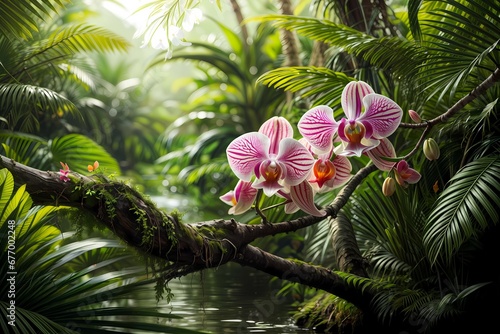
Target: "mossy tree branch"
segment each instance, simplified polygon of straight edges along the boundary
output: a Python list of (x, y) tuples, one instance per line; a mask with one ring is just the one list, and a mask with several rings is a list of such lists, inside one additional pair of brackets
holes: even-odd
[[(267, 272), (280, 278), (287, 279), (284, 275), (290, 262), (249, 245), (253, 241), (262, 237), (295, 231), (317, 223), (328, 217), (305, 216), (298, 219), (270, 224), (247, 225), (236, 221), (223, 219), (189, 224), (182, 223), (175, 214), (169, 214), (159, 209), (148, 199), (137, 191), (123, 183), (107, 180), (104, 176), (94, 175), (89, 177), (71, 173), (71, 182), (62, 182), (56, 172), (38, 170), (16, 162), (0, 155), (0, 168), (7, 168), (13, 175), (17, 185), (25, 184), (34, 202), (43, 205), (57, 205), (74, 207), (88, 212), (101, 223), (129, 245), (145, 253), (181, 266), (188, 266), (196, 270), (220, 266), (228, 262), (233, 261)], [(347, 297), (352, 291), (343, 279), (331, 273), (328, 269), (301, 262), (300, 271), (308, 274), (301, 278), (301, 284), (319, 288), (329, 287), (326, 291)], [(376, 169), (372, 166), (360, 170), (338, 195), (336, 200), (326, 210), (330, 217), (335, 217), (338, 211), (343, 207), (354, 190), (368, 174)], [(353, 296), (353, 301), (360, 306), (360, 292)], [(269, 271), (269, 264), (274, 262), (283, 264)], [(365, 294), (371, 295), (368, 289)]]

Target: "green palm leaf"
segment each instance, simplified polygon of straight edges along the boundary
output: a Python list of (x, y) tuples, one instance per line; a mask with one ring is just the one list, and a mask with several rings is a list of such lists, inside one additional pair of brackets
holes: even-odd
[(4, 218), (4, 211), (7, 205), (10, 201), (14, 188), (14, 182), (12, 174), (6, 169), (1, 169), (0, 172), (0, 218), (3, 222)]
[(42, 113), (51, 113), (55, 117), (59, 117), (67, 113), (73, 113), (77, 111), (76, 106), (64, 96), (54, 91), (47, 88), (37, 86), (14, 83), (8, 83), (6, 84), (0, 84), (0, 109), (6, 117), (11, 129), (17, 124), (19, 128), (33, 128), (33, 124), (39, 125), (36, 116), (36, 111)]
[(88, 52), (95, 51), (99, 52), (120, 51), (126, 51), (129, 45), (128, 41), (122, 37), (111, 32), (103, 28), (91, 25), (86, 25), (81, 24), (72, 26), (64, 26), (55, 30), (48, 39), (40, 42), (40, 46), (34, 50), (33, 55), (41, 54), (49, 50), (53, 50), (58, 53), (68, 55), (80, 52)]
[(37, 27), (37, 23), (34, 17), (44, 20), (46, 17), (50, 17), (53, 12), (57, 12), (58, 8), (54, 4), (62, 6), (64, 1), (56, 0), (4, 0), (0, 2), (0, 16), (3, 18), (0, 21), (0, 34), (13, 34), (20, 37), (27, 38), (32, 37), (32, 33), (38, 30)]
[[(14, 181), (12, 175), (4, 169), (0, 171), (0, 212), (11, 221), (5, 219), (0, 220), (0, 235), (7, 235), (15, 221), (16, 251), (16, 294), (15, 298), (16, 314), (15, 326), (8, 326), (6, 321), (0, 322), (0, 328), (3, 332), (26, 333), (116, 333), (117, 329), (124, 331), (194, 333), (198, 332), (158, 324), (158, 319), (180, 318), (177, 316), (161, 312), (155, 307), (130, 306), (126, 304), (134, 298), (134, 293), (140, 290), (142, 298), (148, 291), (153, 299), (153, 279), (144, 279), (144, 267), (126, 266), (133, 257), (133, 253), (127, 252), (125, 245), (119, 241), (100, 238), (94, 238), (78, 241), (71, 238), (72, 233), (62, 233), (53, 223), (54, 213), (61, 213), (68, 209), (63, 207), (37, 206), (30, 209), (32, 201), (23, 186), (14, 192)], [(0, 296), (1, 315), (7, 319), (7, 308), (10, 304), (7, 284), (1, 284), (0, 289)], [(8, 270), (8, 261), (3, 261), (0, 265), (1, 272), (14, 271)], [(1, 258), (7, 258), (7, 246), (0, 249)], [(112, 264), (120, 263), (120, 270), (110, 270)], [(81, 268), (77, 271), (72, 264), (79, 263)], [(89, 252), (93, 252), (92, 258), (84, 256)], [(113, 252), (108, 249), (118, 250)]]
[(450, 180), (450, 184), (442, 193), (428, 219), (424, 239), (424, 243), (431, 261), (433, 264), (440, 258), (447, 262), (451, 261), (455, 253), (466, 240), (476, 235), (478, 231), (483, 230), (492, 225), (498, 224), (499, 220), (498, 208), (500, 204), (500, 156), (480, 158), (466, 165)]
[(415, 40), (420, 40), (422, 34), (419, 21), (418, 15), (421, 5), (422, 7), (423, 0), (409, 0), (408, 3), (408, 18), (410, 29)]
[[(2, 212), (2, 216), (0, 216), (0, 222), (4, 223), (5, 222), (10, 219), (14, 219), (14, 217), (21, 216), (28, 212), (33, 203), (28, 193), (27, 194), (25, 184), (24, 186), (19, 187), (15, 193), (8, 194), (10, 187), (5, 188), (6, 192), (6, 197), (8, 200), (4, 207), (0, 207), (0, 212)], [(9, 183), (11, 181), (11, 177), (7, 176), (6, 181), (0, 179), (0, 181)], [(7, 235), (5, 233), (1, 235)]]
[(50, 162), (47, 147), (47, 140), (36, 136), (24, 133), (5, 131), (0, 131), (0, 139), (4, 151), (3, 155), (23, 164), (29, 165), (32, 167), (40, 169), (48, 169)]
[(378, 38), (361, 32), (353, 28), (338, 24), (328, 20), (323, 20), (305, 17), (278, 15), (266, 15), (257, 17), (256, 20), (263, 21), (273, 21), (273, 25), (279, 28), (293, 30), (301, 35), (311, 39), (321, 41), (333, 46), (337, 46), (341, 50), (362, 58), (371, 64), (383, 69), (390, 71), (397, 76), (405, 76), (406, 79), (411, 78), (418, 73), (418, 66), (424, 61), (426, 50), (414, 42), (398, 37), (388, 37)]
[[(428, 52), (427, 64), (422, 68), (421, 76), (423, 80), (421, 88), (429, 91), (429, 97), (438, 94), (438, 99), (442, 99), (447, 93), (451, 97), (460, 89), (468, 91), (474, 88), (478, 81), (481, 81), (494, 71), (500, 60), (499, 54), (500, 18), (500, 7), (493, 2), (477, 1), (432, 1), (429, 6), (424, 6), (426, 15), (420, 19)], [(471, 75), (474, 80), (467, 80)]]
[(58, 167), (58, 162), (64, 162), (68, 164), (71, 170), (83, 174), (88, 173), (87, 168), (88, 164), (92, 165), (96, 160), (99, 162), (101, 170), (109, 174), (114, 173), (120, 173), (120, 167), (115, 159), (107, 153), (105, 149), (87, 137), (79, 134), (70, 134), (65, 136), (56, 138), (53, 140), (49, 141), (49, 148), (52, 155), (52, 159)]
[(314, 98), (315, 105), (325, 104), (332, 107), (339, 104), (342, 91), (345, 86), (351, 79), (343, 73), (333, 71), (327, 68), (311, 67), (285, 67), (272, 70), (262, 75), (257, 82), (272, 87), (279, 89), (283, 89), (286, 91), (299, 92), (302, 97)]

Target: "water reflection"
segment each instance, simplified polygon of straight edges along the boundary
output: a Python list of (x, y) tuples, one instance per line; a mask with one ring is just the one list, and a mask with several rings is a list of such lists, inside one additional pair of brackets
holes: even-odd
[(161, 301), (159, 306), (167, 312), (181, 316), (184, 318), (171, 320), (170, 325), (180, 327), (212, 333), (270, 333), (274, 334), (283, 333), (312, 333), (314, 332), (299, 328), (293, 324), (290, 314), (294, 310), (288, 298), (276, 296), (279, 287), (279, 283), (273, 284), (268, 283), (270, 277), (251, 268), (242, 267), (235, 264), (229, 264), (217, 269), (208, 270), (171, 281), (168, 286), (172, 289), (174, 297), (170, 304)]

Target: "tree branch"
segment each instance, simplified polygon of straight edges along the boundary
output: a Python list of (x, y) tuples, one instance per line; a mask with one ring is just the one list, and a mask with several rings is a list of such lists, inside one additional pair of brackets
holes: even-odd
[(182, 223), (176, 213), (168, 214), (158, 208), (147, 198), (127, 185), (120, 182), (110, 181), (98, 173), (89, 177), (70, 172), (70, 182), (61, 181), (57, 172), (43, 171), (18, 163), (11, 159), (0, 156), (0, 168), (6, 168), (13, 174), (16, 185), (25, 185), (35, 204), (46, 205), (57, 205), (75, 207), (88, 212), (129, 245), (147, 254), (175, 263), (182, 271), (173, 271), (170, 275), (179, 275), (212, 267), (217, 267), (231, 261), (250, 266), (284, 279), (289, 279), (285, 274), (289, 272), (297, 276), (302, 284), (322, 289), (336, 294), (359, 306), (364, 306), (366, 296), (348, 286), (344, 281), (327, 269), (304, 263), (298, 264), (267, 253), (248, 244), (261, 237), (294, 231), (317, 223), (329, 216), (334, 218), (357, 187), (367, 175), (377, 169), (373, 165), (360, 169), (339, 193), (331, 205), (325, 208), (328, 214), (324, 217), (305, 216), (294, 220), (269, 224), (250, 225), (224, 219), (188, 224)]
[(287, 260), (266, 252), (251, 245), (248, 245), (241, 249), (234, 261), (242, 265), (249, 266), (282, 279), (306, 285), (329, 292), (350, 302), (362, 310), (369, 308), (372, 299), (374, 295), (373, 289), (360, 289), (346, 283), (344, 279), (334, 272), (325, 268), (308, 264), (304, 262)]
[(454, 115), (460, 111), (468, 104), (483, 94), (491, 87), (500, 80), (500, 68), (496, 68), (491, 75), (480, 84), (467, 95), (462, 98), (451, 107), (447, 111), (441, 115), (431, 120), (421, 123), (401, 123), (399, 127), (406, 128), (430, 128), (436, 124), (445, 122)]

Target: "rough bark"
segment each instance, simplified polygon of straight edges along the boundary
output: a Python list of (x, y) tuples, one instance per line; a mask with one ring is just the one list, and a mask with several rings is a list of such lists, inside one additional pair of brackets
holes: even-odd
[(345, 215), (340, 212), (339, 213), (336, 218), (332, 219), (332, 223), (334, 231), (332, 235), (332, 245), (338, 267), (342, 271), (351, 273), (363, 277), (368, 277), (366, 269), (368, 264), (361, 254), (357, 242), (352, 224)]
[(234, 13), (236, 17), (237, 21), (241, 28), (241, 33), (244, 47), (246, 48), (248, 47), (249, 39), (249, 35), (247, 27), (244, 22), (244, 17), (242, 13), (241, 8), (239, 4), (236, 0), (230, 0), (231, 5)]
[[(301, 64), (299, 48), (298, 44), (299, 44), (297, 37), (294, 31), (284, 29), (280, 29), (280, 38), (282, 46), (282, 52), (285, 57), (284, 62), (282, 66), (288, 67), (289, 66), (300, 66)], [(280, 13), (283, 15), (293, 15), (293, 8), (292, 4), (290, 0), (279, 0)]]

